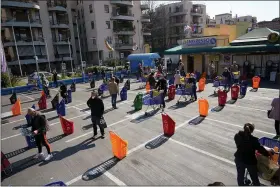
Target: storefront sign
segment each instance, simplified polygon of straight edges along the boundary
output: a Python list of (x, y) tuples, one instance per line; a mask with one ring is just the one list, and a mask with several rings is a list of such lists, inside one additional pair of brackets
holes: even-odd
[(183, 40), (180, 42), (184, 49), (185, 48), (189, 48), (206, 47), (215, 47), (217, 43), (217, 42), (216, 38), (212, 37), (205, 37), (203, 38), (187, 39)]

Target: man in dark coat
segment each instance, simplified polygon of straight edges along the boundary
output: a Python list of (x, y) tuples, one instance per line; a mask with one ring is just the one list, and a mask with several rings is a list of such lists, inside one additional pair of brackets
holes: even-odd
[(97, 126), (99, 126), (101, 134), (101, 138), (103, 139), (105, 134), (104, 129), (104, 128), (103, 124), (99, 123), (101, 122), (101, 119), (104, 113), (104, 104), (102, 100), (100, 99), (95, 91), (93, 91), (91, 97), (87, 102), (88, 107), (91, 109), (91, 116), (93, 127), (94, 134), (93, 137), (95, 139), (97, 135)]

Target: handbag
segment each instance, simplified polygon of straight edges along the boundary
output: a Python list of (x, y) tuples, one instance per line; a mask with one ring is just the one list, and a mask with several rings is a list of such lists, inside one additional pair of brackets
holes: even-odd
[(100, 125), (104, 126), (103, 127), (103, 128), (107, 128), (107, 124), (103, 116), (100, 118)]
[(267, 110), (267, 117), (270, 118), (272, 117), (269, 117), (272, 110)]

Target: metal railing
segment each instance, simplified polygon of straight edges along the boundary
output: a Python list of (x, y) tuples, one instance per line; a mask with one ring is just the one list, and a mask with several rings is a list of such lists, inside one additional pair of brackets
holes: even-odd
[[(16, 36), (16, 41), (19, 42), (19, 41), (24, 42), (32, 42), (32, 40), (31, 36), (29, 37), (22, 37)], [(4, 37), (3, 42), (5, 43), (10, 42), (14, 42), (14, 39), (9, 37), (8, 39), (8, 37)], [(42, 37), (33, 37), (33, 40), (36, 41), (44, 42), (44, 38)]]
[(63, 2), (47, 2), (47, 6), (50, 8), (58, 6), (63, 6), (61, 7), (67, 8), (67, 4)]
[(50, 24), (53, 25), (57, 25), (64, 24), (68, 25), (69, 23), (69, 21), (67, 20), (58, 20), (54, 21), (50, 21)]
[(113, 11), (112, 14), (112, 16), (134, 16), (131, 11), (126, 12), (128, 13), (123, 13), (115, 11)]
[(30, 18), (30, 19), (29, 21), (27, 16), (25, 19), (20, 18), (22, 19), (17, 19), (16, 15), (15, 17), (11, 17), (11, 16), (9, 17), (2, 17), (1, 19), (1, 23), (12, 22), (12, 21), (17, 22), (26, 22), (30, 21), (30, 23), (37, 23), (41, 24), (42, 23), (40, 19)]
[(134, 28), (132, 27), (127, 27), (117, 26), (119, 27), (114, 27), (113, 30), (113, 32), (117, 32), (126, 31), (134, 31)]

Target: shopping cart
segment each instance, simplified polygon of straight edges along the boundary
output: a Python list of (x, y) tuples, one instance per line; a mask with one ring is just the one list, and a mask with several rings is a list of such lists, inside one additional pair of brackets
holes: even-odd
[(151, 105), (152, 109), (153, 107), (153, 111), (157, 110), (159, 107), (159, 105), (163, 104), (163, 99), (164, 95), (162, 94), (165, 94), (161, 91), (151, 90), (149, 94), (145, 95), (143, 98), (143, 105), (147, 105), (147, 107), (145, 111), (145, 115), (148, 115), (147, 111)]
[(177, 89), (176, 90), (176, 95), (180, 95), (179, 99), (177, 100), (177, 104), (179, 104), (182, 97), (185, 101), (186, 102), (191, 99), (191, 97), (193, 93), (192, 84), (187, 84), (182, 87)]
[(214, 91), (214, 95), (217, 95), (218, 91), (220, 88), (220, 87), (224, 87), (223, 88), (227, 85), (228, 85), (228, 82), (226, 78), (222, 76), (218, 76), (214, 79), (213, 83), (213, 87), (215, 87)]
[(104, 97), (102, 96), (104, 96), (104, 92), (108, 91), (108, 84), (106, 83), (104, 83), (100, 85), (98, 89), (98, 96)]
[[(267, 147), (272, 148), (276, 147), (280, 148), (280, 141), (273, 139), (265, 137), (263, 137), (259, 139), (259, 143), (264, 146)], [(249, 186), (252, 185), (252, 181), (248, 178), (249, 173), (248, 170), (246, 170), (244, 178), (244, 181), (245, 185)], [(279, 183), (279, 179), (277, 184), (276, 182), (275, 184), (275, 181), (270, 181), (271, 183), (271, 185), (279, 186), (280, 185)], [(278, 165), (280, 165), (280, 157), (279, 155), (278, 161)], [(260, 178), (262, 176), (260, 172), (259, 174)], [(279, 152), (274, 153), (277, 154), (279, 154)]]

